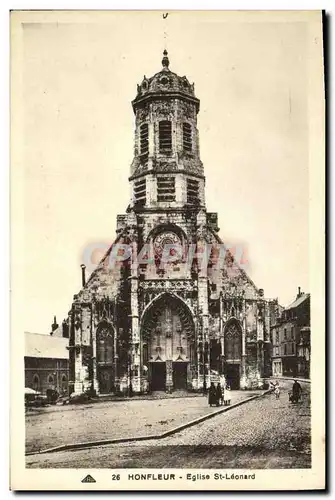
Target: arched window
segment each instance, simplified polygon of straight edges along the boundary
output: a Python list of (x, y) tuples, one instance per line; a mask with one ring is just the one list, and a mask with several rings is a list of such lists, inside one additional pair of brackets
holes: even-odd
[(163, 121), (159, 122), (159, 148), (160, 152), (165, 153), (171, 152), (172, 148), (172, 133), (171, 122), (169, 121)]
[(49, 375), (48, 378), (48, 383), (49, 385), (53, 385), (54, 383), (54, 379), (53, 375)]
[(99, 326), (97, 333), (97, 359), (98, 363), (109, 364), (113, 363), (114, 359), (114, 341), (113, 330), (111, 326), (112, 325), (104, 324)]
[(192, 132), (191, 125), (188, 123), (183, 123), (183, 147), (184, 151), (192, 151)]
[(237, 321), (231, 321), (227, 326), (224, 333), (225, 351), (225, 356), (227, 361), (236, 360), (236, 361), (241, 359), (242, 349), (242, 334), (241, 329)]
[(33, 389), (37, 391), (39, 390), (40, 383), (39, 376), (36, 374), (34, 374), (33, 379)]

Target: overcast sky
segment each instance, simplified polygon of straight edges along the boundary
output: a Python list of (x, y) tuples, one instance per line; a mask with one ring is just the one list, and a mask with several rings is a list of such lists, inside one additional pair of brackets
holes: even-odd
[(293, 14), (290, 22), (282, 22), (279, 14), (273, 13), (273, 20), (259, 13), (249, 13), (247, 17), (236, 14), (172, 12), (165, 21), (160, 13), (85, 13), (79, 18), (69, 13), (45, 14), (45, 22), (24, 24), (22, 71), (23, 94), (25, 195), (24, 200), (25, 222), (24, 256), (25, 276), (25, 330), (48, 334), (54, 314), (60, 323), (70, 309), (73, 295), (79, 291), (81, 283), (80, 265), (85, 258), (85, 249), (110, 245), (115, 237), (116, 215), (125, 211), (130, 199), (128, 180), (133, 152), (134, 115), (130, 104), (145, 73), (148, 78), (161, 69), (162, 49), (168, 48), (171, 70), (195, 83), (195, 92), (200, 101), (198, 120), (201, 158), (205, 168), (207, 209), (219, 214), (220, 237), (229, 244), (243, 244), (248, 250), (249, 274), (257, 286), (264, 289), (266, 298), (278, 297), (283, 306), (294, 300), (298, 285), (309, 292), (308, 259), (308, 49), (306, 24)]

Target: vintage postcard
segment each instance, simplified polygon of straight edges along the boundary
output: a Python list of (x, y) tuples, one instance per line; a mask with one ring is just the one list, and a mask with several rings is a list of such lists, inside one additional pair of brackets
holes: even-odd
[(11, 469), (12, 490), (304, 490), (325, 489), (325, 324), (324, 269), (325, 103), (322, 12), (316, 11), (12, 11), (11, 16)]

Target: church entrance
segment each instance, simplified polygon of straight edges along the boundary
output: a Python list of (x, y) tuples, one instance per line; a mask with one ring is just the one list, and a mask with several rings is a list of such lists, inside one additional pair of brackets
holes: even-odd
[(153, 362), (155, 363), (151, 363), (151, 390), (154, 391), (161, 391), (165, 390), (166, 386), (166, 363), (162, 362)]
[(231, 390), (239, 390), (240, 388), (240, 365), (238, 364), (227, 364), (226, 366), (225, 375), (226, 379), (226, 383), (230, 386)]
[(185, 389), (186, 391), (187, 387), (187, 363), (181, 362), (176, 362), (174, 363), (173, 364), (173, 388), (177, 390)]
[(113, 392), (114, 390), (114, 379), (112, 367), (100, 367), (99, 370), (98, 374), (99, 380), (99, 390), (100, 394), (109, 394)]
[(186, 389), (188, 385), (187, 378), (188, 374), (187, 365), (194, 360), (194, 349), (195, 341), (194, 322), (191, 312), (185, 303), (175, 295), (164, 293), (158, 299), (153, 300), (151, 305), (144, 314), (141, 327), (141, 340), (142, 362), (144, 366), (149, 362), (148, 378), (147, 382), (151, 390), (165, 390), (169, 392), (175, 389)]

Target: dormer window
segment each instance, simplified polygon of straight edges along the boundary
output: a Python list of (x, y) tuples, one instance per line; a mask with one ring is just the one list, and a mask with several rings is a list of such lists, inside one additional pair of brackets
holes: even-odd
[(159, 151), (162, 153), (168, 153), (172, 151), (172, 133), (171, 122), (169, 121), (162, 121), (160, 122), (159, 123)]
[(183, 123), (183, 147), (184, 151), (191, 152), (192, 150), (192, 134), (191, 125), (188, 123)]
[(148, 158), (149, 145), (148, 134), (148, 125), (149, 124), (145, 123), (140, 126), (140, 155), (146, 159)]

